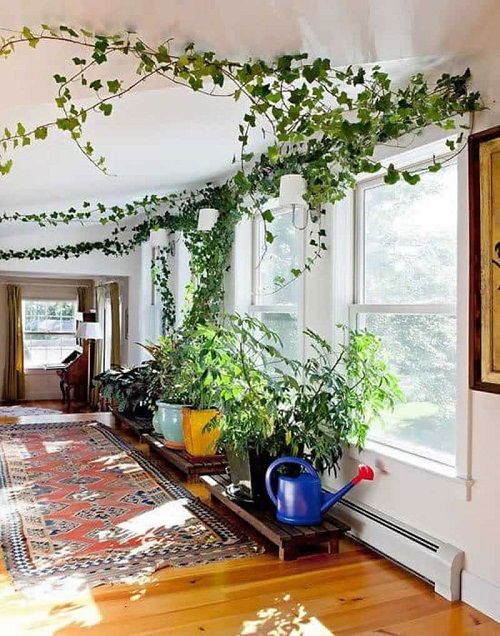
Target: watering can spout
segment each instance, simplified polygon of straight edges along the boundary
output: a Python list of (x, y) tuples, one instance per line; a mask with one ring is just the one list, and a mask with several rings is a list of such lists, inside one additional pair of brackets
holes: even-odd
[(371, 467), (364, 465), (360, 465), (358, 469), (358, 474), (342, 488), (334, 493), (330, 493), (323, 491), (323, 495), (321, 509), (321, 514), (325, 514), (328, 510), (331, 507), (343, 497), (358, 483), (363, 480), (374, 480), (374, 473)]

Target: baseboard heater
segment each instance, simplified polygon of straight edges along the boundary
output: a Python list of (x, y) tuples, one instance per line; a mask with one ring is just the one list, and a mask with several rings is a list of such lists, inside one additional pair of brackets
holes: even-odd
[(435, 592), (452, 601), (461, 599), (461, 573), (464, 561), (464, 552), (452, 545), (438, 540), (398, 521), (366, 505), (343, 499), (335, 508), (335, 516), (352, 527), (348, 535), (378, 552), (434, 585)]

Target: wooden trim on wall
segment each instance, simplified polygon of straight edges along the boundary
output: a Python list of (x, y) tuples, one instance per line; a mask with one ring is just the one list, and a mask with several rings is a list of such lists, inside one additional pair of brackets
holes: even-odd
[(496, 393), (500, 393), (500, 384), (485, 382), (482, 378), (482, 334), (481, 261), (481, 189), (480, 148), (483, 143), (500, 137), (500, 125), (493, 128), (473, 134), (469, 137), (468, 144), (469, 213), (469, 352), (469, 385), (471, 389), (476, 390)]

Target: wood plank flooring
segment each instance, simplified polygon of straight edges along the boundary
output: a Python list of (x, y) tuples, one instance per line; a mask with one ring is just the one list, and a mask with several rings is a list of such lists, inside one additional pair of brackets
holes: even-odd
[[(45, 600), (29, 600), (14, 591), (4, 565), (0, 564), (0, 635), (5, 636), (37, 635), (44, 636), (123, 636), (170, 635), (183, 636), (200, 635), (229, 636), (271, 635), (276, 636), (370, 635), (407, 636), (500, 636), (500, 625), (463, 603), (449, 603), (435, 594), (429, 586), (386, 560), (349, 540), (343, 540), (339, 555), (321, 555), (281, 563), (274, 552), (243, 559), (189, 568), (160, 570), (143, 583), (93, 588), (75, 596), (70, 593)], [(113, 427), (113, 418), (109, 414), (83, 414), (43, 416), (46, 421), (97, 419)], [(198, 495), (206, 499), (208, 493), (201, 484), (187, 484)]]

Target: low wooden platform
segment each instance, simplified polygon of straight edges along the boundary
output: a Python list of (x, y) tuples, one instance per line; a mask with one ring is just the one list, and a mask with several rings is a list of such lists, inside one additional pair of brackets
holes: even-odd
[(230, 498), (226, 493), (226, 489), (230, 482), (228, 475), (201, 476), (201, 481), (209, 490), (211, 495), (273, 543), (278, 546), (280, 560), (294, 560), (299, 554), (300, 547), (309, 546), (321, 546), (326, 544), (328, 553), (334, 554), (339, 552), (339, 537), (351, 528), (327, 514), (320, 525), (312, 526), (293, 526), (277, 522), (274, 510), (258, 510), (249, 505), (244, 505)]
[(149, 433), (142, 434), (142, 440), (150, 446), (151, 451), (157, 454), (170, 464), (179, 470), (190, 479), (198, 479), (200, 475), (212, 475), (224, 472), (227, 466), (227, 461), (224, 455), (220, 455), (197, 457), (190, 456), (186, 451), (180, 451), (167, 448), (160, 438), (153, 434)]
[(116, 424), (120, 427), (122, 427), (136, 436), (140, 440), (143, 435), (152, 431), (152, 425), (151, 421), (144, 419), (135, 419), (128, 416), (124, 414), (118, 412), (112, 411), (115, 418)]

